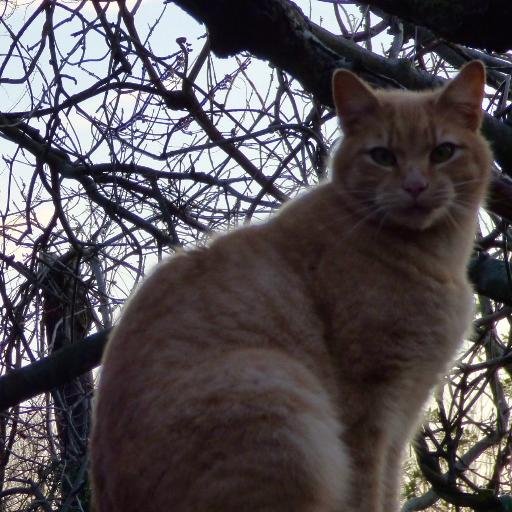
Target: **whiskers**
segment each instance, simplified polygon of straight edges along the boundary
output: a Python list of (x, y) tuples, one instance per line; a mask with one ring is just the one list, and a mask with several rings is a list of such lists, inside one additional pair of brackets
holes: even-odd
[(370, 223), (377, 233), (380, 232), (389, 220), (389, 211), (386, 205), (379, 204), (372, 198), (369, 197), (364, 200), (359, 199), (359, 205), (357, 206), (352, 205), (348, 208), (344, 221), (352, 220), (352, 225), (345, 230), (343, 234), (343, 239), (353, 237), (362, 228)]
[(344, 199), (347, 207), (333, 212), (333, 219), (336, 215), (342, 230), (340, 234), (344, 239), (353, 237), (366, 225), (371, 224), (373, 229), (377, 233), (391, 226), (395, 226), (415, 230), (422, 230), (427, 229), (444, 219), (445, 223), (455, 229), (461, 230), (466, 228), (466, 220), (474, 217), (474, 211), (478, 202), (478, 193), (472, 194), (472, 190), (478, 190), (480, 184), (484, 183), (483, 179), (478, 177), (459, 181), (441, 184), (435, 184), (416, 200), (398, 186), (382, 188), (373, 187), (362, 187), (345, 190)]
[[(447, 217), (456, 229), (464, 229), (463, 222), (462, 222), (464, 218), (472, 218), (474, 217), (479, 206), (479, 198), (477, 192), (475, 195), (475, 185), (479, 188), (486, 185), (486, 180), (481, 177), (476, 177), (456, 182), (452, 184), (455, 195), (447, 209)], [(470, 193), (470, 198), (464, 196), (464, 192)]]
[(467, 180), (459, 181), (452, 184), (454, 189), (456, 190), (466, 186), (466, 185), (473, 184), (485, 185), (487, 182), (487, 180), (481, 177), (475, 177)]
[[(462, 229), (462, 226), (460, 220), (465, 217), (473, 218), (475, 215), (475, 210), (479, 207), (474, 203), (466, 201), (459, 197), (456, 197), (451, 204), (449, 209), (447, 211), (448, 216), (454, 220), (454, 223), (457, 228)], [(460, 219), (458, 223), (455, 219), (455, 214), (460, 214), (456, 216)]]
[(371, 202), (356, 210), (354, 210), (355, 215), (361, 217), (346, 233), (346, 237), (353, 235), (357, 229), (361, 227), (368, 222), (377, 221), (378, 219), (378, 223), (376, 223), (377, 231), (381, 230), (385, 222), (387, 214), (386, 208), (380, 205)]
[[(460, 230), (464, 228), (454, 215), (452, 211), (448, 208), (447, 210), (446, 208), (445, 216), (448, 222), (457, 230)], [(452, 206), (456, 206), (455, 204)]]

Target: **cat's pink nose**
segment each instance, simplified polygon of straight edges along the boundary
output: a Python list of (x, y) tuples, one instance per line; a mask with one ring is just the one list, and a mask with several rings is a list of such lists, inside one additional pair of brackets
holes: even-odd
[(417, 199), (420, 195), (422, 193), (428, 188), (428, 183), (425, 179), (419, 178), (411, 179), (403, 181), (402, 187), (413, 199)]

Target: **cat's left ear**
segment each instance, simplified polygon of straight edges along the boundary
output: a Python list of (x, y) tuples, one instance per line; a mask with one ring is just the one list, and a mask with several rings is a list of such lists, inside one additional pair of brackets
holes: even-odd
[(344, 131), (349, 132), (356, 126), (358, 121), (368, 115), (376, 111), (379, 107), (379, 103), (377, 98), (369, 86), (353, 73), (347, 70), (339, 69), (333, 73), (332, 84), (333, 100)]
[(459, 74), (444, 87), (438, 99), (437, 104), (443, 109), (450, 109), (464, 125), (467, 129), (478, 130), (481, 124), (483, 115), (481, 106), (484, 95), (484, 90), (486, 79), (485, 67), (482, 62), (474, 60), (468, 63), (460, 70)]

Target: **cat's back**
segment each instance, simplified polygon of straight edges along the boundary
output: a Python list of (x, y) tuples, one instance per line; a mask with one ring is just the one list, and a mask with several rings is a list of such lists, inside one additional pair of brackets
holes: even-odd
[[(269, 224), (246, 227), (215, 238), (207, 247), (181, 252), (158, 265), (130, 300), (123, 313), (123, 317), (110, 340), (106, 358), (122, 344), (131, 354), (157, 350), (175, 351), (179, 357), (186, 350), (197, 351), (198, 355), (205, 349), (219, 343), (219, 337), (222, 344), (237, 343), (242, 336), (245, 340), (252, 337), (268, 338), (272, 332), (284, 331), (291, 325), (287, 318), (299, 308), (306, 308), (309, 299), (301, 277), (290, 266), (275, 242), (276, 235)], [(151, 338), (145, 344), (144, 335)], [(193, 354), (189, 353), (185, 359), (190, 359)], [(266, 324), (262, 326), (263, 317)]]
[[(95, 413), (96, 420), (91, 444), (96, 494), (104, 507), (114, 492), (116, 504), (140, 503), (144, 496), (155, 496), (151, 507), (183, 500), (190, 504), (196, 497), (182, 496), (196, 477), (205, 473), (200, 458), (210, 461), (222, 458), (223, 450), (231, 454), (234, 444), (247, 445), (244, 461), (248, 461), (250, 481), (255, 470), (269, 474), (268, 462), (255, 460), (262, 457), (262, 447), (268, 457), (273, 457), (267, 443), (290, 443), (287, 423), (299, 414), (298, 425), (314, 410), (315, 417), (325, 415), (324, 433), (317, 437), (337, 442), (337, 425), (332, 418), (330, 400), (316, 376), (320, 368), (328, 381), (329, 367), (328, 356), (321, 340), (322, 330), (303, 281), (281, 255), (272, 227), (267, 224), (242, 229), (214, 240), (207, 248), (180, 253), (159, 265), (129, 302), (110, 340), (104, 357)], [(150, 487), (165, 478), (175, 494), (161, 489), (156, 492)], [(255, 431), (234, 429), (240, 421), (254, 426)], [(316, 479), (309, 477), (295, 487), (307, 489)], [(185, 461), (188, 467), (177, 472), (173, 469)], [(316, 458), (323, 448), (316, 445), (312, 450)], [(272, 396), (280, 397), (274, 405), (268, 398)], [(267, 422), (276, 416), (277, 426)], [(307, 450), (308, 440), (299, 443)], [(294, 461), (282, 461), (292, 468)], [(233, 472), (244, 475), (243, 468)], [(284, 491), (278, 486), (276, 495)], [(109, 512), (121, 510), (113, 506)], [(280, 440), (279, 428), (284, 429)], [(200, 444), (209, 439), (208, 446)]]

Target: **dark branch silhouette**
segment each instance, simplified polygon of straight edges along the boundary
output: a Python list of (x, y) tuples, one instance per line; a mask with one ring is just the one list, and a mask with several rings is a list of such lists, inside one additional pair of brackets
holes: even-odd
[[(329, 149), (337, 136), (330, 89), (331, 72), (338, 67), (350, 69), (378, 87), (421, 89), (439, 86), (469, 59), (481, 59), (487, 68), (484, 132), (493, 145), (497, 163), (474, 257), (468, 270), (478, 295), (475, 326), (457, 366), (449, 374), (428, 419), (426, 459), (440, 464), (432, 477), (427, 466), (409, 461), (404, 512), (424, 509), (440, 499), (481, 509), (486, 504), (502, 506), (496, 496), (512, 493), (506, 471), (511, 448), (508, 383), (512, 367), (506, 323), (512, 320), (512, 272), (509, 267), (512, 213), (512, 58), (493, 51), (512, 47), (508, 24), (509, 2), (425, 0), (351, 2), (346, 0), (317, 0), (302, 11), (297, 0), (183, 0), (129, 3), (93, 1), (78, 3), (0, 1), (0, 31), (6, 46), (0, 58), (0, 83), (4, 100), (0, 114), (2, 200), (0, 211), (3, 244), (0, 250), (0, 372), (0, 496), (7, 512), (38, 506), (44, 510), (87, 509), (86, 458), (87, 421), (82, 421), (91, 396), (89, 377), (79, 378), (99, 364), (109, 329), (127, 297), (153, 264), (182, 248), (204, 244), (209, 234), (266, 217), (288, 199), (327, 176)], [(58, 271), (46, 262), (66, 259), (71, 253), (79, 264)], [(204, 26), (180, 23), (190, 15)], [(80, 442), (70, 451), (67, 433)], [(77, 401), (69, 390), (84, 392)], [(477, 478), (474, 468), (485, 468)]]

